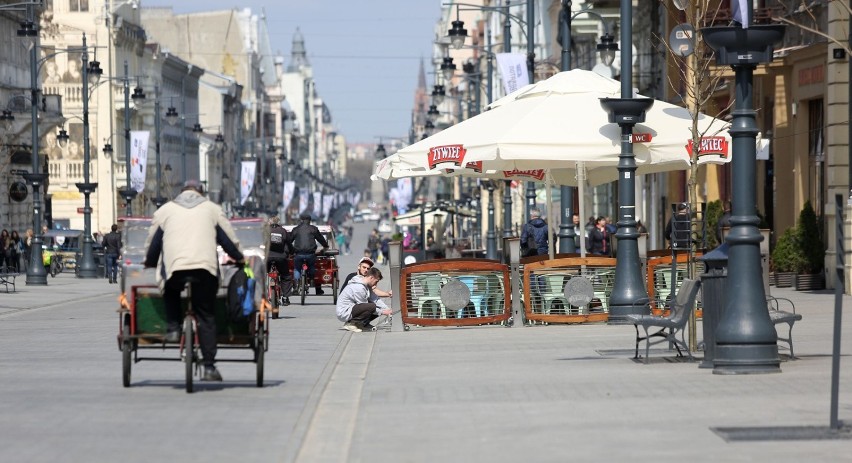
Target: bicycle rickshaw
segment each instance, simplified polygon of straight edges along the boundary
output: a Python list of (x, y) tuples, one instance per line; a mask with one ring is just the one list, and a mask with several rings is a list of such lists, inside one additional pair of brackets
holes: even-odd
[[(124, 387), (130, 387), (132, 365), (143, 360), (178, 361), (185, 364), (186, 392), (192, 392), (194, 375), (200, 375), (202, 367), (196, 320), (190, 311), (184, 318), (181, 337), (179, 343), (165, 343), (167, 325), (164, 302), (159, 288), (154, 283), (156, 269), (141, 269), (141, 262), (128, 259), (122, 264), (122, 287), (124, 291), (120, 299), (118, 345), (122, 355), (122, 378)], [(217, 348), (220, 352), (236, 350), (251, 350), (252, 356), (233, 357), (217, 355), (217, 362), (252, 362), (256, 364), (256, 387), (263, 387), (265, 353), (268, 349), (269, 329), (265, 307), (261, 302), (265, 277), (265, 264), (253, 249), (252, 243), (247, 242), (243, 248), (246, 263), (254, 273), (256, 283), (253, 298), (255, 311), (243, 320), (235, 321), (229, 317), (227, 306), (227, 287), (231, 277), (242, 269), (232, 265), (220, 265), (220, 286), (217, 292), (215, 312), (217, 331)], [(262, 221), (246, 222), (242, 224), (249, 228), (261, 228), (257, 236), (263, 237)], [(141, 233), (145, 220), (150, 224), (150, 219), (135, 219), (131, 228)], [(185, 310), (190, 307), (188, 293), (182, 297)], [(162, 351), (156, 355), (142, 355), (156, 351)], [(127, 241), (138, 242), (129, 236)], [(162, 353), (171, 352), (175, 355), (166, 355)], [(256, 248), (263, 249), (259, 244)]]
[[(315, 265), (313, 280), (310, 284), (307, 281), (306, 272), (301, 269), (301, 274), (300, 281), (296, 281), (295, 293), (299, 295), (301, 305), (304, 305), (310, 287), (320, 286), (321, 287), (330, 287), (333, 304), (337, 303), (339, 285), (338, 266), (336, 256), (339, 255), (339, 251), (336, 247), (336, 243), (332, 227), (327, 225), (317, 225), (317, 227), (324, 236), (329, 246), (324, 252), (317, 254)], [(288, 260), (288, 269), (291, 275), (295, 275), (294, 271), (294, 258), (291, 256)], [(291, 225), (284, 226), (288, 231), (292, 231), (295, 226)]]

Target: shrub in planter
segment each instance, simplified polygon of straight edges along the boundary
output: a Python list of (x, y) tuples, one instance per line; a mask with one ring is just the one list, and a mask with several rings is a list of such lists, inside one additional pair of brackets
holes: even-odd
[(781, 236), (777, 241), (774, 249), (772, 253), (772, 261), (776, 274), (776, 285), (779, 287), (788, 287), (792, 286), (796, 275), (805, 265), (805, 260), (800, 248), (798, 227), (789, 227)]
[(821, 225), (810, 202), (808, 200), (800, 213), (798, 227), (799, 244), (803, 262), (799, 270), (796, 285), (796, 290), (822, 289), (824, 284), (823, 277), (825, 246), (822, 240), (822, 234)]
[(804, 262), (799, 271), (807, 274), (822, 273), (824, 266), (825, 250), (825, 246), (822, 240), (821, 228), (814, 210), (811, 205), (810, 201), (806, 201), (800, 214), (797, 226), (799, 230), (798, 234), (801, 251)]
[(717, 225), (723, 213), (722, 204), (720, 200), (716, 200), (708, 203), (705, 211), (706, 229), (707, 249), (714, 249), (721, 244), (716, 238), (716, 231)]

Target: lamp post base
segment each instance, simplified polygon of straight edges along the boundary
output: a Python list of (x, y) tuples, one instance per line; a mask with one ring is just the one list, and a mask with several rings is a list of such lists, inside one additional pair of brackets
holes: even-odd
[(777, 344), (763, 344), (717, 345), (715, 349), (714, 367), (713, 374), (724, 375), (781, 373), (780, 364), (780, 359), (778, 355)]

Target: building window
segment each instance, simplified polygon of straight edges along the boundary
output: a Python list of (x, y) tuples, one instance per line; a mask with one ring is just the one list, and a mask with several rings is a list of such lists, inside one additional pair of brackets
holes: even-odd
[(808, 144), (810, 179), (810, 186), (809, 197), (818, 216), (822, 216), (824, 212), (825, 202), (827, 196), (824, 133), (825, 129), (824, 124), (824, 105), (822, 99), (814, 99), (808, 101)]
[(69, 0), (69, 12), (89, 12), (89, 0)]

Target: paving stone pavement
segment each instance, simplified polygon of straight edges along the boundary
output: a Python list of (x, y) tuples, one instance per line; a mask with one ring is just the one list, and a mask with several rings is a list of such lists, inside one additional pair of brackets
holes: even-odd
[[(79, 362), (86, 375), (71, 374), (61, 385), (19, 384), (21, 375), (39, 377), (39, 362), (50, 362), (48, 353), (20, 347), (19, 328), (45, 326), (62, 310), (73, 310), (69, 328), (84, 330), (89, 323), (100, 327), (85, 334), (104, 337), (103, 348), (115, 349), (115, 314), (104, 307), (114, 307), (117, 288), (103, 280), (79, 280), (66, 273), (50, 280), (48, 288), (19, 285), (17, 293), (0, 294), (0, 416), (0, 461), (148, 461), (163, 458), (192, 461), (407, 462), (462, 461), (663, 461), (738, 461), (825, 462), (852, 461), (852, 440), (725, 442), (711, 427), (828, 426), (829, 420), (832, 331), (834, 295), (830, 291), (800, 292), (772, 287), (773, 295), (791, 298), (804, 319), (792, 330), (798, 359), (791, 361), (782, 347), (781, 374), (719, 376), (664, 349), (653, 349), (650, 365), (632, 360), (633, 326), (586, 325), (517, 327), (415, 328), (408, 332), (351, 333), (340, 329), (329, 297), (309, 299), (310, 307), (289, 306), (284, 319), (274, 321), (268, 364), (268, 386), (260, 390), (246, 386), (252, 377), (246, 367), (223, 363), (224, 387), (204, 387), (192, 397), (198, 404), (217, 405), (181, 419), (181, 429), (217, 422), (257, 420), (263, 431), (244, 424), (213, 435), (188, 458), (180, 458), (179, 430), (165, 423), (141, 428), (165, 449), (127, 452), (135, 435), (112, 431), (94, 454), (87, 453), (99, 437), (73, 427), (82, 424), (105, 433), (111, 427), (138, 426), (134, 412), (149, 420), (143, 409), (155, 405), (179, 407), (188, 402), (174, 365), (163, 367), (138, 364), (132, 389), (122, 390), (119, 379), (120, 356), (114, 349), (93, 363)], [(65, 400), (63, 404), (86, 416), (87, 424), (64, 415), (60, 408), (42, 409), (38, 402), (52, 400), (49, 390), (62, 390), (73, 400), (95, 401), (86, 395), (95, 382), (108, 382), (97, 387), (102, 399), (129, 402), (123, 407), (82, 409)], [(850, 339), (852, 323), (847, 315), (843, 323), (839, 417), (852, 422)], [(72, 360), (94, 351), (70, 342), (61, 354)], [(54, 431), (43, 421), (58, 413), (66, 431)], [(354, 269), (358, 255), (340, 257), (342, 270)], [(20, 430), (44, 429), (41, 439)]]

